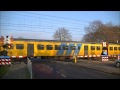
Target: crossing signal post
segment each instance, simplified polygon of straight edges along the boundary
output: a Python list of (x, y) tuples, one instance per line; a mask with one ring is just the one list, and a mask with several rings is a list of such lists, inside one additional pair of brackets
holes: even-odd
[(108, 43), (106, 42), (102, 42), (102, 54), (104, 55), (108, 55)]
[(4, 40), (4, 44), (10, 44), (10, 37), (6, 36), (6, 38)]
[(2, 35), (0, 38), (1, 44), (0, 42), (0, 46), (3, 46), (4, 49), (11, 48), (13, 41), (13, 36), (9, 37), (10, 36), (6, 36), (5, 39)]
[(12, 45), (10, 44), (4, 44), (3, 47), (5, 49), (10, 49)]
[(102, 61), (108, 61), (108, 43), (106, 42), (102, 42), (102, 51), (101, 55), (102, 57)]
[(10, 55), (9, 57), (7, 54), (7, 49), (11, 49), (13, 40), (13, 37), (6, 36), (6, 37), (1, 36), (0, 39), (0, 65), (10, 65), (11, 63)]

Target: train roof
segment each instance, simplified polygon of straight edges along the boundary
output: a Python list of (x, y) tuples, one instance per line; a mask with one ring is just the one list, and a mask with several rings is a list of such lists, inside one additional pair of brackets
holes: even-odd
[(40, 39), (24, 39), (14, 38), (14, 41), (40, 41), (47, 42), (45, 41), (50, 42), (75, 42), (82, 43), (84, 42), (76, 41), (65, 41), (53, 40)]
[[(65, 41), (53, 40), (40, 39), (24, 39), (20, 38), (22, 39), (18, 38), (13, 38), (15, 42), (16, 41), (34, 41), (38, 42), (36, 41), (49, 42), (58, 42), (69, 43), (67, 42), (74, 43), (84, 43), (88, 44), (86, 43), (97, 44), (101, 44), (103, 42), (96, 43), (98, 42), (87, 42), (75, 41)], [(111, 44), (117, 44), (117, 43), (108, 43)], [(118, 45), (120, 45), (120, 43), (118, 43)]]

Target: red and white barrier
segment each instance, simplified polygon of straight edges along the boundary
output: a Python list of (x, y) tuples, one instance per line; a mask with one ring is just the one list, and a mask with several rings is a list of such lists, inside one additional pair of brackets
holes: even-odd
[(118, 59), (120, 59), (120, 55), (118, 55)]
[(26, 56), (10, 56), (10, 58), (26, 58)]
[(0, 65), (10, 65), (11, 63), (11, 59), (0, 59)]
[(102, 56), (102, 61), (108, 61), (108, 56)]
[(87, 58), (96, 57), (100, 57), (102, 55), (81, 55), (76, 57), (81, 58), (86, 58), (89, 57)]
[(11, 59), (0, 59), (0, 62), (11, 62)]
[(12, 63), (10, 62), (0, 62), (0, 65), (10, 65)]

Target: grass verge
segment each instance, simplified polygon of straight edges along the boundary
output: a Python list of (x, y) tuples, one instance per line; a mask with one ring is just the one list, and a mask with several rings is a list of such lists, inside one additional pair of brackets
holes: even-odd
[(2, 79), (2, 77), (6, 74), (10, 67), (10, 65), (1, 65), (0, 68), (0, 79)]

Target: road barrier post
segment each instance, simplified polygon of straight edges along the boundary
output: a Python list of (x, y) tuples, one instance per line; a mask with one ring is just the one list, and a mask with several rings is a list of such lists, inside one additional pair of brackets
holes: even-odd
[(77, 54), (75, 52), (73, 57), (75, 58), (74, 62), (77, 63)]
[(0, 56), (0, 65), (11, 65), (11, 60), (9, 56)]
[(102, 55), (102, 61), (108, 61), (108, 55)]
[(118, 56), (118, 61), (120, 58), (120, 53)]
[(32, 80), (33, 75), (32, 74), (32, 64), (31, 60), (27, 57), (27, 67), (30, 74)]

